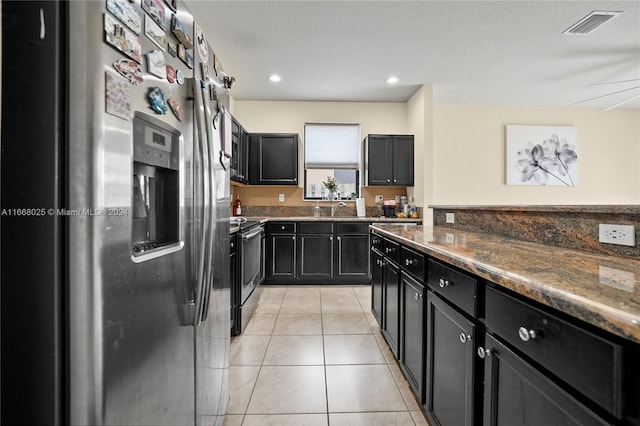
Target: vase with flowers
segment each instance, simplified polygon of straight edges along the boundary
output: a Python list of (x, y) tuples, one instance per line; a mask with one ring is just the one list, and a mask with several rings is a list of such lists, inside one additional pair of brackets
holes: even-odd
[(333, 201), (336, 195), (336, 193), (338, 189), (338, 185), (336, 182), (334, 177), (328, 175), (327, 180), (328, 181), (323, 181), (322, 183), (325, 188), (326, 188), (328, 192), (327, 197), (330, 201)]

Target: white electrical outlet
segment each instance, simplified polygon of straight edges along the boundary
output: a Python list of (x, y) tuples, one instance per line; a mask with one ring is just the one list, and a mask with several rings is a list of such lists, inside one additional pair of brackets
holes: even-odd
[(455, 214), (453, 213), (446, 213), (446, 223), (450, 223), (451, 224), (455, 223)]
[(635, 246), (635, 227), (631, 225), (599, 224), (599, 241), (603, 243), (630, 246)]
[(280, 193), (278, 198), (279, 202), (284, 202), (285, 200), (285, 195), (284, 193)]
[(381, 195), (375, 195), (375, 203), (382, 203), (383, 201), (383, 196)]

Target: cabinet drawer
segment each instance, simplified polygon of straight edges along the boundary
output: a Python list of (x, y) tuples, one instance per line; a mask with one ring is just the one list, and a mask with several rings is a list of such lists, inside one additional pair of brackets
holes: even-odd
[(341, 223), (336, 223), (337, 229), (337, 234), (369, 234), (369, 223)]
[(298, 231), (301, 234), (328, 234), (333, 233), (333, 222), (301, 222), (297, 225), (299, 226)]
[(389, 259), (395, 263), (399, 263), (400, 255), (400, 246), (399, 244), (387, 239), (383, 239), (383, 253), (385, 257)]
[(437, 293), (457, 306), (465, 312), (475, 317), (477, 316), (477, 279), (449, 267), (433, 259), (428, 259), (428, 285)]
[(295, 222), (267, 222), (268, 228), (268, 232), (271, 234), (291, 234), (295, 233)]
[(423, 254), (405, 247), (402, 247), (401, 250), (400, 264), (403, 269), (410, 273), (420, 281), (424, 282), (425, 278), (425, 255)]
[(383, 239), (380, 235), (373, 233), (371, 235), (370, 242), (371, 246), (381, 252), (385, 251), (384, 250), (383, 245)]
[(623, 347), (566, 321), (549, 312), (537, 308), (491, 287), (486, 288), (486, 327), (523, 353), (580, 392), (619, 418), (622, 414), (622, 365)]

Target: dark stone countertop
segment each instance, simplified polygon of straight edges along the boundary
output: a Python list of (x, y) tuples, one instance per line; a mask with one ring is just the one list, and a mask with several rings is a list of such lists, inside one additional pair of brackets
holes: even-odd
[[(258, 221), (264, 223), (271, 221), (272, 222), (326, 222), (351, 222), (374, 223), (405, 223), (409, 224), (413, 223), (422, 222), (422, 218), (397, 218), (375, 217), (338, 216), (333, 217), (327, 216), (322, 216), (318, 218), (313, 216), (288, 216), (286, 217), (244, 217), (249, 221)], [(230, 229), (230, 233), (235, 233), (239, 231), (239, 227), (232, 219)]]
[(581, 251), (521, 241), (491, 234), (464, 231), (435, 226), (418, 226), (375, 224), (370, 227), (380, 234), (516, 292), (614, 334), (635, 342), (640, 342), (640, 260), (612, 256), (592, 254)]

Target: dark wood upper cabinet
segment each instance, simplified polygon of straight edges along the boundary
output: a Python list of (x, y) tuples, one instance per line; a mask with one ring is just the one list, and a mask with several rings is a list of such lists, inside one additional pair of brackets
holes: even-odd
[(414, 186), (414, 135), (368, 135), (364, 140), (364, 162), (365, 184), (372, 186)]
[(249, 141), (248, 136), (249, 134), (235, 118), (232, 118), (232, 138), (231, 143), (232, 152), (230, 172), (230, 176), (231, 180), (242, 183), (248, 183), (249, 153)]
[(254, 185), (298, 185), (298, 134), (290, 134), (253, 133), (249, 135), (249, 184)]

